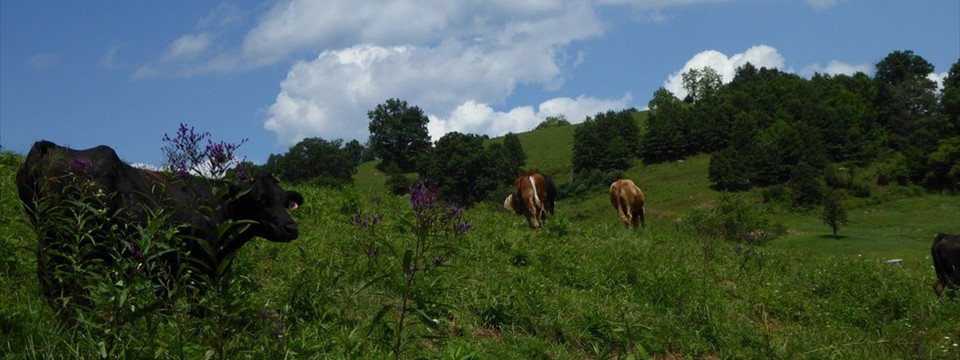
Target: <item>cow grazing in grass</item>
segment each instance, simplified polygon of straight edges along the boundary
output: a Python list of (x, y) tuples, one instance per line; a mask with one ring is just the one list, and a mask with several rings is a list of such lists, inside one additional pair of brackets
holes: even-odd
[(539, 173), (532, 172), (517, 177), (515, 181), (514, 191), (504, 200), (504, 207), (512, 211), (525, 217), (530, 227), (539, 230), (547, 216), (554, 214), (554, 205), (557, 195), (557, 190), (552, 180)]
[(936, 276), (934, 287), (935, 292), (939, 297), (946, 291), (949, 296), (954, 296), (958, 288), (960, 288), (960, 235), (955, 235), (939, 233), (935, 237), (931, 250), (931, 255), (933, 260)]
[[(63, 280), (58, 274), (69, 269), (71, 261), (108, 265), (115, 262), (118, 256), (141, 256), (137, 243), (143, 236), (136, 227), (144, 228), (161, 216), (176, 230), (172, 253), (163, 257), (167, 269), (176, 269), (187, 255), (202, 264), (201, 269), (216, 269), (219, 263), (256, 236), (277, 242), (288, 242), (298, 238), (298, 226), (286, 211), (304, 203), (303, 195), (281, 189), (274, 177), (262, 174), (249, 181), (228, 183), (191, 176), (178, 177), (168, 174), (135, 168), (122, 161), (113, 149), (101, 145), (84, 151), (59, 146), (46, 140), (34, 143), (17, 175), (16, 181), (20, 199), (38, 235), (38, 272), (42, 293), (50, 299), (78, 295), (83, 286)], [(222, 225), (230, 221), (241, 223), (229, 237), (221, 236)], [(207, 256), (202, 241), (216, 250), (215, 256)], [(84, 217), (82, 225), (76, 226), (78, 213)]]
[(632, 181), (628, 179), (621, 179), (612, 183), (610, 187), (610, 197), (611, 203), (618, 213), (619, 217), (627, 228), (633, 228), (639, 223), (640, 227), (645, 227), (644, 208), (644, 195), (640, 188)]

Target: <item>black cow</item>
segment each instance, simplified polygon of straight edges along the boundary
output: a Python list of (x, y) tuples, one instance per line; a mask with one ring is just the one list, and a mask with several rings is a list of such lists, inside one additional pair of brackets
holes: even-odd
[(949, 290), (952, 288), (960, 288), (960, 235), (955, 235), (939, 233), (935, 237), (933, 244), (931, 248), (931, 253), (937, 278), (934, 285), (934, 289), (937, 295), (941, 296), (945, 290), (952, 296), (954, 292)]
[[(50, 299), (74, 295), (81, 289), (56, 274), (74, 261), (97, 264), (110, 264), (115, 255), (140, 256), (137, 246), (137, 226), (143, 227), (161, 218), (176, 230), (174, 249), (164, 259), (168, 269), (178, 269), (186, 255), (204, 265), (199, 269), (213, 269), (223, 260), (253, 238), (260, 237), (277, 242), (288, 242), (298, 238), (298, 226), (286, 212), (304, 203), (303, 195), (281, 189), (274, 178), (268, 175), (257, 176), (252, 181), (232, 184), (191, 176), (181, 178), (168, 174), (136, 168), (124, 163), (111, 147), (99, 146), (83, 151), (59, 146), (49, 141), (38, 141), (31, 149), (16, 176), (19, 196), (38, 236), (38, 273), (42, 293)], [(218, 235), (218, 227), (230, 220), (239, 225), (230, 237)], [(208, 256), (201, 241), (215, 250), (215, 256)], [(78, 214), (85, 214), (82, 222), (77, 222)]]

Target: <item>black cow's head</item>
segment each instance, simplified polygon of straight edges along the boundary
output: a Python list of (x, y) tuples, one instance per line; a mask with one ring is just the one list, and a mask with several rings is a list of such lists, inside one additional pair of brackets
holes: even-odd
[(304, 203), (304, 197), (297, 192), (283, 190), (271, 175), (265, 174), (256, 177), (249, 185), (249, 191), (239, 199), (234, 209), (238, 212), (239, 218), (254, 221), (250, 229), (252, 235), (261, 237), (271, 241), (280, 242), (288, 242), (298, 238), (298, 226), (286, 211), (295, 209)]

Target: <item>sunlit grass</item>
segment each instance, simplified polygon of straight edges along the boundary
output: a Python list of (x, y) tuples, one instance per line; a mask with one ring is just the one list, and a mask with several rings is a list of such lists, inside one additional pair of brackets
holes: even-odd
[[(960, 333), (960, 300), (937, 299), (930, 288), (934, 274), (926, 257), (934, 232), (960, 232), (960, 196), (893, 197), (877, 202), (861, 201), (849, 210), (850, 224), (840, 229), (841, 239), (834, 239), (813, 212), (793, 212), (772, 205), (765, 213), (786, 226), (787, 235), (761, 245), (708, 240), (679, 230), (677, 222), (695, 206), (716, 205), (722, 195), (708, 188), (706, 154), (678, 162), (637, 166), (625, 172), (647, 194), (648, 227), (627, 231), (617, 219), (603, 183), (587, 196), (560, 200), (555, 217), (538, 233), (527, 228), (524, 218), (508, 213), (494, 202), (480, 203), (464, 213), (474, 228), (458, 241), (461, 248), (431, 284), (432, 300), (449, 306), (431, 315), (436, 328), (414, 327), (404, 357), (505, 359), (606, 358), (737, 358), (950, 359), (960, 357), (960, 349), (951, 346)], [(389, 195), (384, 191), (385, 176), (370, 163), (359, 166), (352, 189), (320, 189), (304, 185), (291, 187), (305, 195), (306, 203), (291, 214), (300, 225), (301, 237), (288, 245), (255, 239), (239, 253), (234, 270), (246, 284), (235, 331), (225, 339), (232, 358), (387, 358), (392, 350), (381, 341), (390, 329), (375, 318), (389, 291), (374, 280), (365, 250), (356, 244), (367, 236), (352, 222), (355, 211), (384, 214), (380, 234), (385, 240), (410, 238), (405, 222), (413, 216), (408, 198)], [(52, 310), (37, 294), (35, 239), (17, 199), (13, 173), (22, 159), (6, 154), (0, 166), (0, 290), (0, 352), (13, 359), (43, 357), (98, 358), (85, 335), (58, 325)], [(568, 175), (573, 126), (519, 134), (528, 156), (528, 168), (538, 168), (560, 182)], [(128, 339), (123, 353), (132, 357), (177, 358), (181, 355), (156, 344), (178, 339), (179, 320), (193, 325), (186, 334), (202, 333), (210, 319), (159, 315), (147, 322), (131, 324), (131, 333), (153, 331), (154, 347), (144, 338)], [(188, 335), (182, 349), (186, 358), (203, 358), (213, 349), (208, 338)], [(891, 258), (905, 259), (899, 267), (885, 262)], [(761, 205), (756, 192), (743, 195)]]

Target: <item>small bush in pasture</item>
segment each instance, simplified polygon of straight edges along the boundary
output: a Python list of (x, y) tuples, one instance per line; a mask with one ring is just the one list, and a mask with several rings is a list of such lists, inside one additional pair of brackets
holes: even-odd
[(790, 199), (790, 194), (787, 188), (782, 185), (775, 185), (765, 188), (761, 191), (761, 195), (765, 204), (771, 204), (775, 203), (784, 202)]
[(713, 239), (732, 241), (744, 241), (749, 243), (762, 242), (776, 238), (785, 232), (783, 225), (775, 222), (769, 218), (762, 206), (751, 202), (741, 195), (726, 193), (721, 195), (718, 204), (712, 207), (706, 206), (697, 207), (685, 214), (678, 226), (683, 230), (690, 233)]
[(360, 195), (357, 189), (351, 186), (346, 186), (342, 188), (339, 209), (341, 214), (357, 214), (360, 210), (362, 205)]
[(848, 218), (846, 209), (843, 204), (844, 196), (845, 191), (838, 189), (830, 189), (824, 197), (823, 202), (823, 208), (820, 217), (822, 222), (831, 227), (834, 238), (840, 238), (838, 233), (840, 226), (845, 226), (848, 222)]
[(558, 213), (550, 217), (549, 221), (545, 221), (545, 227), (548, 232), (555, 235), (557, 237), (562, 238), (567, 236), (569, 232), (569, 221), (566, 217)]
[(405, 175), (399, 172), (395, 172), (390, 174), (387, 180), (386, 186), (389, 188), (391, 193), (397, 195), (405, 194), (414, 185), (412, 181)]

